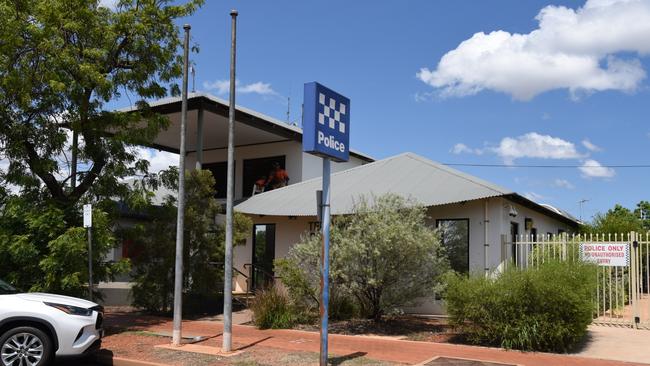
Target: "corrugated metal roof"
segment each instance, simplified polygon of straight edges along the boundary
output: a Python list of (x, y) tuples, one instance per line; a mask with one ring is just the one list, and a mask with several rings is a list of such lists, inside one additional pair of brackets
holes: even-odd
[[(368, 196), (392, 193), (411, 198), (426, 206), (433, 206), (511, 194), (514, 192), (430, 160), (412, 153), (405, 153), (396, 156), (332, 174), (331, 180), (332, 184), (331, 209), (333, 215), (347, 214), (351, 213), (355, 202), (362, 195)], [(315, 178), (279, 189), (256, 195), (236, 206), (235, 210), (241, 213), (275, 216), (316, 216), (316, 191), (322, 188), (322, 178)]]

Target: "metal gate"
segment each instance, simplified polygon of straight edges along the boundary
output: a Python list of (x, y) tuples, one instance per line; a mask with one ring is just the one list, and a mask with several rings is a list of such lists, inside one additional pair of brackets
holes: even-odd
[(597, 284), (597, 290), (593, 295), (596, 311), (593, 324), (627, 326), (637, 328), (650, 329), (650, 233), (641, 234), (632, 232), (623, 234), (551, 235), (528, 235), (502, 235), (502, 269), (514, 266), (521, 269), (535, 268), (549, 259), (574, 261), (579, 260), (591, 260), (599, 265), (597, 276), (594, 280)]

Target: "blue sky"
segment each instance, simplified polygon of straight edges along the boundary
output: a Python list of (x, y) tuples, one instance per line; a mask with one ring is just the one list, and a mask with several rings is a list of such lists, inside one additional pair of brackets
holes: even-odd
[(192, 25), (192, 39), (200, 48), (200, 53), (191, 56), (196, 64), (196, 89), (226, 97), (223, 84), (228, 79), (230, 8), (239, 9), (237, 77), (240, 87), (236, 103), (286, 121), (287, 97), (291, 98), (291, 121), (299, 120), (303, 83), (315, 80), (351, 98), (351, 147), (381, 159), (408, 150), (443, 163), (538, 165), (586, 165), (591, 168), (550, 169), (461, 167), (461, 170), (512, 189), (543, 203), (549, 203), (579, 215), (578, 200), (587, 199), (582, 216), (586, 219), (619, 203), (629, 207), (649, 198), (650, 169), (601, 168), (597, 165), (650, 164), (649, 89), (645, 74), (649, 71), (650, 7), (648, 0), (528, 1), (513, 0), (485, 1), (282, 1), (208, 1), (200, 11), (184, 21)]

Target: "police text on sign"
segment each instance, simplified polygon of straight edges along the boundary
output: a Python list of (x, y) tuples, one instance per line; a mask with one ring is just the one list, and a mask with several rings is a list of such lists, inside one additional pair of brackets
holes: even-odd
[(586, 262), (596, 263), (601, 266), (629, 266), (629, 243), (622, 243), (618, 242), (616, 243), (600, 242), (598, 243), (584, 243), (580, 245), (580, 251), (581, 259)]

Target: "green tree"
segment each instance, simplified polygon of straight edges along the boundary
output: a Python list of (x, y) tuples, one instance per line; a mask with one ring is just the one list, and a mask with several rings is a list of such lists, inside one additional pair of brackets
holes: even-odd
[[(123, 178), (139, 174), (146, 176), (149, 162), (138, 158), (135, 145), (147, 145), (168, 121), (148, 109), (145, 100), (179, 92), (174, 81), (181, 75), (180, 31), (175, 21), (194, 12), (204, 0), (189, 0), (182, 4), (169, 0), (120, 0), (114, 10), (99, 6), (97, 0), (0, 0), (0, 147), (0, 158), (9, 160), (9, 168), (0, 174), (1, 181), (21, 192), (11, 194), (4, 185), (0, 191), (2, 221), (0, 225), (0, 276), (24, 288), (79, 294), (88, 274), (80, 259), (85, 258), (80, 212), (82, 203), (94, 203), (99, 217), (96, 238), (96, 279), (102, 280), (124, 266), (110, 267), (99, 261), (115, 241), (107, 231), (116, 215), (116, 200), (123, 200), (130, 205), (142, 201)], [(138, 109), (132, 113), (110, 112), (105, 109), (107, 102), (123, 96), (132, 97)]]
[(618, 204), (615, 207), (609, 210), (604, 214), (599, 213), (595, 215), (591, 224), (583, 227), (583, 230), (590, 233), (608, 234), (621, 233), (628, 233), (632, 231), (639, 232), (643, 231), (644, 225), (638, 212), (635, 212)]
[[(0, 152), (10, 163), (5, 180), (30, 191), (44, 189), (51, 204), (63, 210), (68, 225), (77, 224), (79, 219), (77, 203), (92, 189), (92, 196), (107, 198), (129, 190), (120, 178), (138, 173), (146, 173), (148, 162), (138, 158), (132, 146), (147, 144), (168, 121), (146, 109), (145, 99), (162, 97), (179, 88), (172, 82), (181, 75), (180, 32), (174, 20), (190, 15), (204, 1), (190, 0), (181, 5), (174, 5), (171, 0), (121, 0), (114, 10), (99, 6), (97, 0), (1, 0), (0, 5), (0, 134)], [(124, 95), (135, 98), (140, 109), (133, 113), (107, 112), (104, 108), (106, 103)], [(78, 146), (68, 146), (69, 135), (79, 136)], [(78, 158), (78, 165), (71, 166), (67, 162), (68, 149), (72, 149), (70, 159)], [(74, 188), (68, 188), (71, 179), (78, 181)]]
[[(389, 194), (379, 197), (373, 197), (371, 201), (363, 197), (356, 203), (352, 214), (334, 218), (331, 234), (331, 267), (330, 274), (335, 296), (352, 296), (364, 315), (378, 321), (382, 315), (410, 304), (420, 298), (432, 296), (440, 281), (441, 276), (449, 267), (436, 230), (427, 225), (426, 208), (398, 196)], [(302, 242), (292, 248), (286, 260), (277, 261), (277, 269), (285, 284), (289, 287), (293, 297), (297, 295), (307, 302), (317, 301), (318, 287), (318, 265), (320, 236), (304, 236)]]
[[(222, 208), (215, 198), (214, 179), (208, 170), (187, 172), (184, 247), (184, 290), (186, 296), (207, 300), (215, 300), (221, 296), (223, 280), (223, 266), (215, 264), (223, 262), (225, 238), (225, 227), (216, 223), (215, 218)], [(169, 196), (163, 206), (148, 206), (145, 211), (150, 220), (137, 225), (124, 233), (132, 240), (136, 255), (133, 259), (136, 286), (133, 289), (134, 304), (153, 312), (166, 312), (170, 310), (173, 299), (174, 279), (173, 271), (175, 258), (176, 218), (177, 212), (175, 199)], [(252, 230), (252, 221), (247, 217), (236, 213), (234, 223), (234, 241), (239, 244), (243, 243)], [(177, 170), (172, 169), (167, 173), (167, 181), (172, 182)], [(168, 188), (177, 189), (175, 181)]]
[[(12, 196), (6, 199), (0, 214), (0, 277), (25, 290), (53, 292), (75, 296), (85, 296), (87, 291), (85, 287), (88, 282), (87, 260), (88, 256), (86, 230), (81, 227), (66, 227), (62, 210), (54, 206), (36, 203), (27, 196)], [(115, 241), (108, 215), (97, 208), (93, 213), (93, 254), (94, 280), (105, 281), (128, 268), (128, 260), (115, 263), (104, 263), (103, 259), (114, 245)]]
[(634, 212), (637, 217), (641, 218), (643, 229), (646, 232), (650, 231), (650, 202), (646, 201), (642, 201), (638, 203), (636, 208)]

